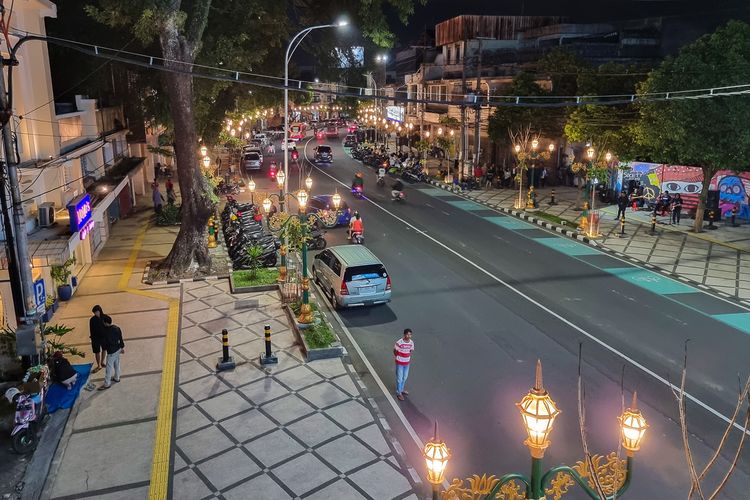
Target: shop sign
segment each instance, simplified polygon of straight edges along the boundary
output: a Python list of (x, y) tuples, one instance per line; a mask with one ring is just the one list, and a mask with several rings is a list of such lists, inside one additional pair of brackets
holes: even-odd
[(95, 224), (94, 220), (90, 220), (85, 224), (83, 225), (79, 231), (79, 236), (80, 240), (85, 240), (88, 235), (93, 229)]
[[(74, 233), (80, 231), (90, 223), (93, 227), (91, 200), (89, 194), (85, 194), (77, 197), (68, 204), (67, 207), (70, 218), (70, 230)], [(82, 234), (80, 239), (84, 239), (85, 236)], [(86, 233), (88, 233), (91, 228), (89, 227)]]

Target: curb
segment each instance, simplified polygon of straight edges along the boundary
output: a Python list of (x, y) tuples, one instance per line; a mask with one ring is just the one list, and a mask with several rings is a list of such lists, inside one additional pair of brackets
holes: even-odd
[(464, 197), (484, 206), (540, 226), (594, 247), (604, 252), (629, 261), (647, 269), (687, 284), (704, 291), (708, 291), (721, 297), (744, 306), (750, 307), (750, 301), (742, 299), (722, 291), (716, 290), (709, 286), (663, 269), (653, 264), (648, 263), (625, 254), (611, 249), (598, 242), (576, 232), (530, 215), (522, 211), (510, 209), (494, 204), (490, 204), (460, 191), (458, 192), (437, 181), (428, 180), (428, 183), (442, 189)]

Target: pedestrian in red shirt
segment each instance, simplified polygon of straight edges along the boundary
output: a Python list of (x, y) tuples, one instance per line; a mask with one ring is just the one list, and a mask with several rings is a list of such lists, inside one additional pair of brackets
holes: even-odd
[(414, 342), (411, 340), (412, 336), (412, 330), (408, 328), (403, 331), (403, 337), (396, 341), (393, 352), (395, 357), (396, 371), (396, 395), (399, 400), (404, 401), (404, 396), (410, 394), (404, 388), (409, 372), (410, 358), (414, 348)]

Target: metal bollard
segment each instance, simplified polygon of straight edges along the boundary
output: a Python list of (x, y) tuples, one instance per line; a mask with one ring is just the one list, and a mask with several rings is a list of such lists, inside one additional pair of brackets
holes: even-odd
[(271, 346), (271, 329), (270, 325), (264, 325), (265, 345), (265, 353), (261, 353), (260, 357), (260, 361), (261, 365), (274, 364), (278, 364), (278, 358), (272, 353)]
[(655, 211), (652, 215), (651, 222), (651, 229), (650, 233), (652, 236), (655, 235), (656, 229), (656, 214)]
[(620, 233), (620, 237), (624, 237), (625, 235), (625, 218), (623, 214), (620, 221), (621, 225)]
[(225, 328), (222, 331), (222, 355), (219, 359), (216, 366), (217, 371), (223, 371), (227, 370), (234, 369), (236, 365), (233, 359), (229, 353), (229, 349), (228, 332)]
[(733, 227), (737, 227), (736, 220), (737, 211), (737, 207), (736, 206), (732, 208), (731, 215), (731, 226)]
[(552, 188), (551, 193), (551, 199), (549, 203), (549, 205), (557, 205), (556, 201), (555, 200), (555, 190), (556, 189)]

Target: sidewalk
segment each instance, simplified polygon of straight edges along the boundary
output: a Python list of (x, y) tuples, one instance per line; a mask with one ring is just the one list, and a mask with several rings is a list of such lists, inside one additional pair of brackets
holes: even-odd
[[(717, 224), (719, 230), (692, 233), (692, 219), (683, 219), (680, 226), (670, 225), (666, 217), (658, 217), (656, 235), (650, 235), (651, 221), (651, 212), (634, 212), (629, 208), (626, 213), (625, 236), (620, 238), (620, 222), (615, 219), (617, 206), (601, 206), (600, 232), (603, 236), (587, 242), (683, 277), (705, 287), (710, 287), (721, 295), (750, 302), (750, 225), (731, 227), (723, 221)], [(581, 212), (576, 210), (577, 187), (554, 187), (556, 205), (549, 205), (553, 188), (537, 189), (539, 208), (536, 212), (518, 212), (538, 219), (550, 221), (549, 224), (575, 232)], [(463, 193), (465, 197), (501, 210), (517, 212), (513, 205), (518, 197), (518, 189), (480, 189)], [(447, 186), (441, 183), (434, 183), (442, 188)]]
[[(123, 380), (106, 391), (84, 391), (72, 411), (45, 485), (42, 498), (228, 498), (373, 498), (414, 498), (415, 474), (408, 472), (400, 453), (404, 450), (391, 438), (386, 423), (364, 391), (364, 385), (351, 366), (338, 359), (305, 363), (301, 358), (276, 291), (231, 296), (226, 279), (148, 287), (140, 283), (147, 261), (167, 255), (177, 229), (150, 226), (148, 210), (115, 225), (112, 237), (71, 301), (62, 306), (53, 321), (76, 327), (72, 341), (86, 352), (85, 363), (92, 360), (88, 338), (88, 322), (92, 305), (99, 303), (123, 330), (126, 347), (122, 358)], [(221, 351), (220, 329), (228, 328), (236, 370), (215, 374), (215, 365)], [(259, 364), (264, 324), (271, 324), (278, 365), (263, 370)], [(102, 383), (103, 370), (91, 377), (96, 386)]]

